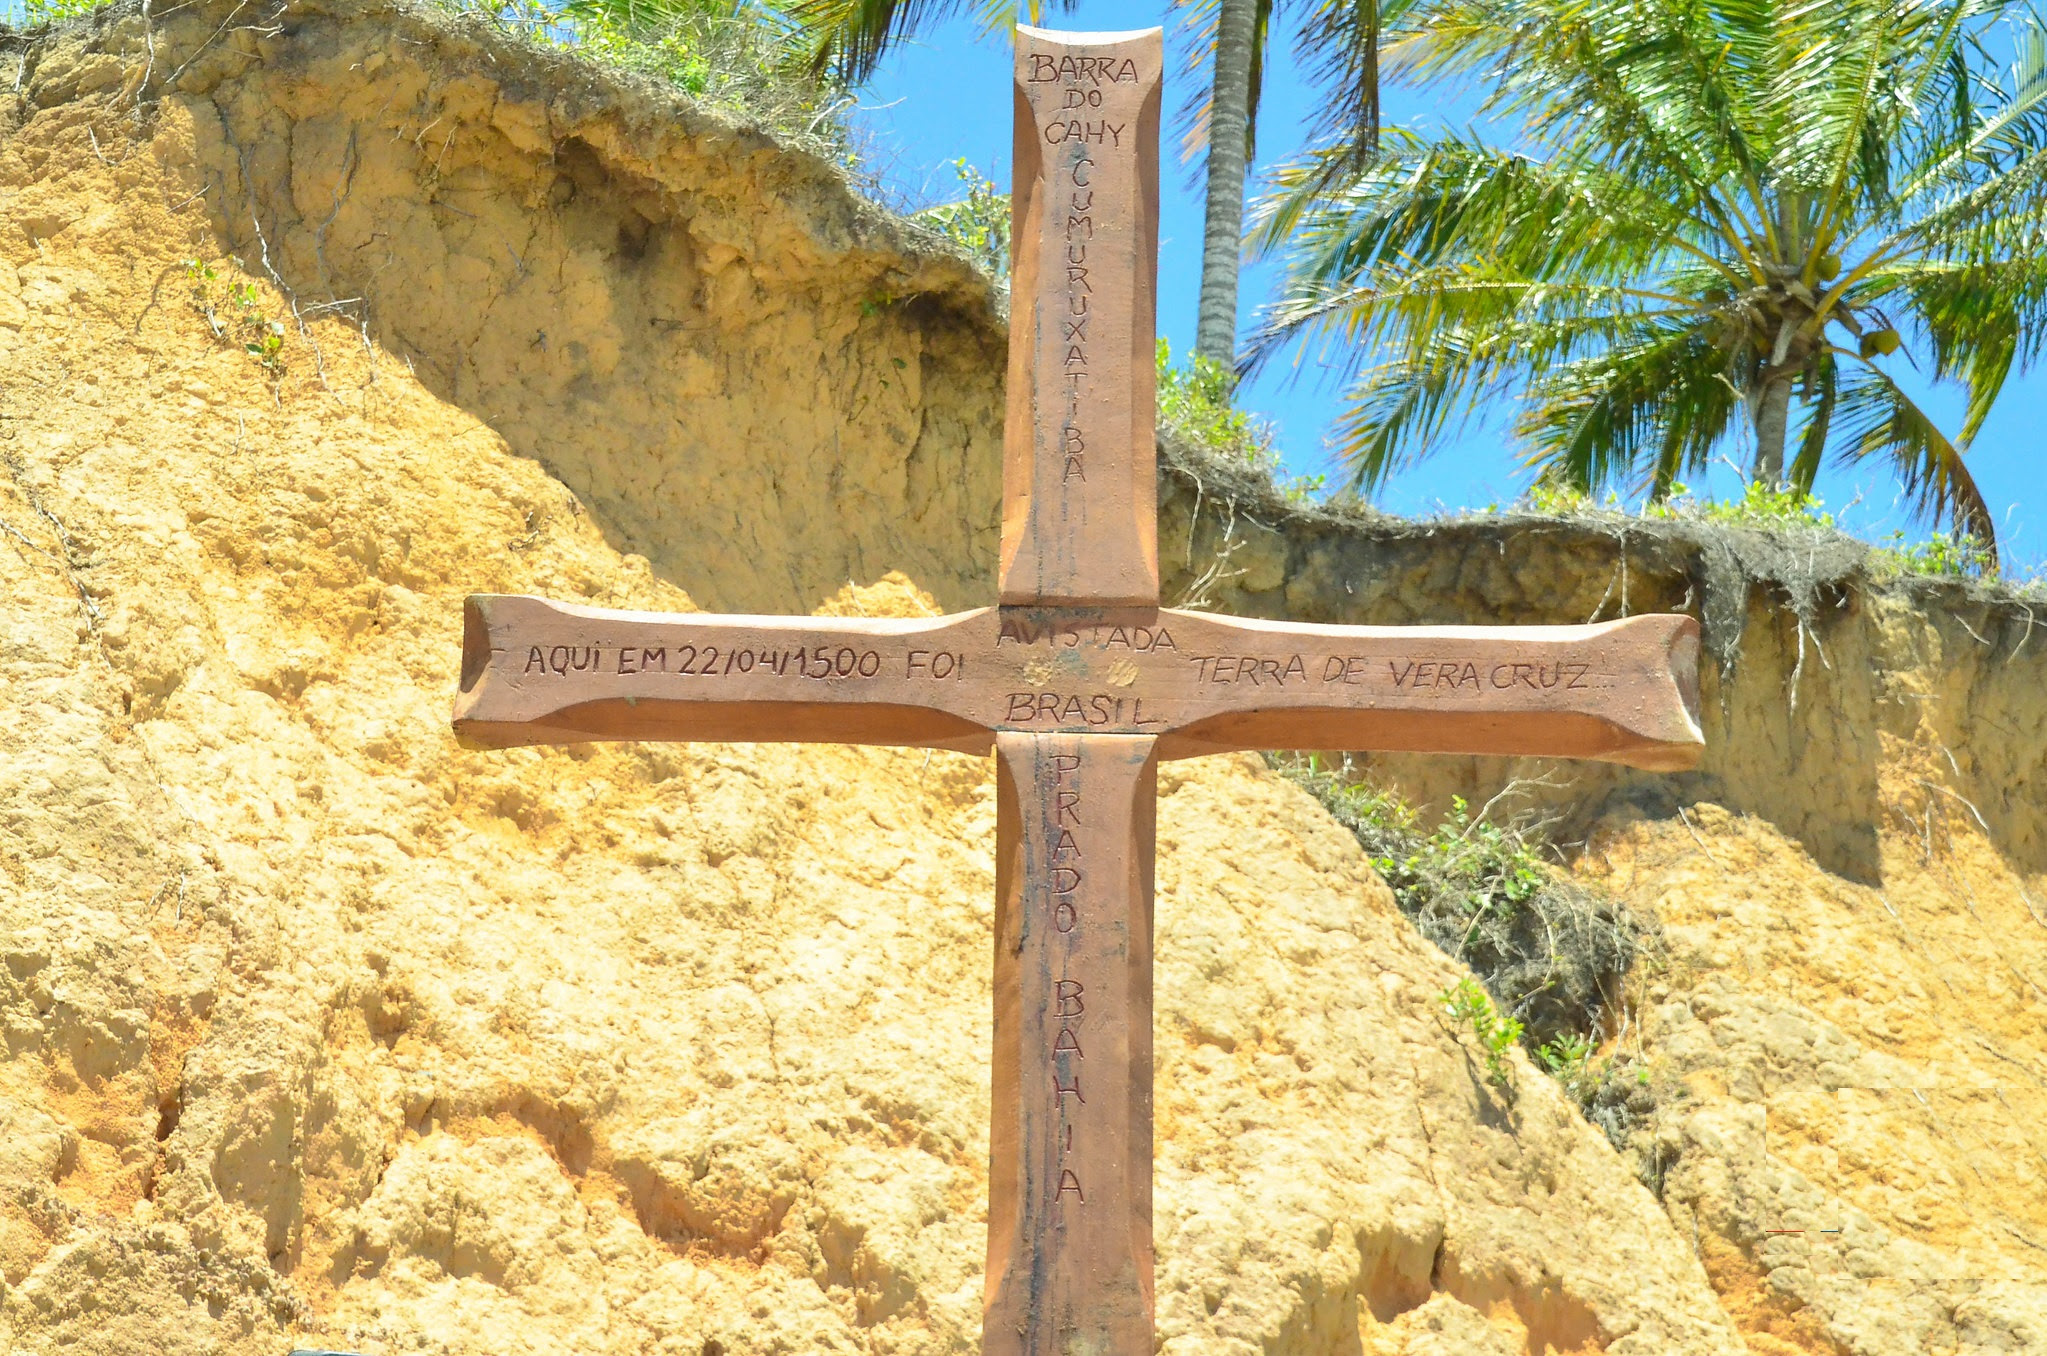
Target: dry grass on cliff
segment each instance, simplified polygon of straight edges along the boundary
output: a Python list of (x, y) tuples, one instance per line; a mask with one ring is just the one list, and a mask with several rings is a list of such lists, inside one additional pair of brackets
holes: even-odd
[(538, 0), (429, 0), (436, 7), (487, 26), (538, 49), (566, 51), (596, 67), (646, 80), (837, 166), (859, 181), (867, 178), (848, 116), (856, 100), (845, 83), (809, 69), (809, 46), (798, 29), (762, 8), (708, 8), (642, 0), (577, 0), (551, 5)]
[[(1412, 518), (1384, 513), (1351, 496), (1305, 494), (1276, 482), (1270, 464), (1202, 437), (1199, 429), (1162, 425), (1159, 442), (1162, 475), (1183, 482), (1211, 515), (1228, 521), (1215, 530), (1217, 540), (1241, 534), (1245, 525), (1263, 528), (1302, 544), (1324, 539), (1370, 540), (1381, 559), (1449, 547), (1503, 553), (1517, 537), (1548, 537), (1571, 543), (1612, 543), (1609, 587), (1588, 616), (1529, 615), (1525, 620), (1590, 622), (1661, 610), (1679, 610), (1700, 618), (1706, 652), (1725, 674), (1737, 661), (1752, 601), (1761, 600), (1795, 618), (1814, 665), (1825, 663), (1814, 640), (1821, 618), (1863, 595), (1896, 594), (1916, 609), (1971, 610), (2028, 636), (2047, 625), (2047, 580), (2038, 568), (2002, 575), (1981, 572), (1967, 548), (1938, 538), (1913, 546), (1871, 543), (1794, 514), (1750, 514), (1718, 505), (1691, 505), (1653, 517), (1588, 501), (1558, 500)], [(1210, 587), (1191, 590), (1182, 606), (1201, 606), (1228, 592)], [(1208, 583), (1227, 578), (1232, 562), (1219, 560)]]

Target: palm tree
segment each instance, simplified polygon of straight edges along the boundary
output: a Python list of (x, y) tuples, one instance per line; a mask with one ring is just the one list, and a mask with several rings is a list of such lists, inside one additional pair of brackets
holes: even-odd
[[(1176, 6), (1187, 10), (1198, 35), (1194, 63), (1211, 73), (1206, 98), (1191, 104), (1189, 150), (1207, 149), (1202, 267), (1194, 356), (1233, 374), (1237, 357), (1238, 295), (1242, 264), (1245, 182), (1255, 146), (1274, 0), (1173, 0)], [(1378, 46), (1379, 0), (1317, 0), (1306, 16), (1301, 43), (1304, 62), (1317, 67), (1330, 96), (1315, 129), (1329, 137), (1344, 136), (1347, 145), (1366, 158), (1376, 153), (1379, 124)]]
[[(1518, 121), (1524, 150), (1500, 147), (1475, 134), (1391, 137), (1377, 163), (1332, 173), (1341, 144), (1287, 168), (1256, 229), (1262, 248), (1285, 252), (1289, 277), (1250, 345), (1253, 364), (1293, 341), (1342, 341), (1351, 382), (1336, 439), (1361, 492), (1434, 447), (1489, 395), (1518, 394), (1517, 432), (1544, 476), (1584, 490), (1631, 479), (1659, 498), (1731, 437), (1749, 436), (1755, 477), (1806, 494), (1823, 459), (1888, 458), (1921, 514), (1946, 518), (1994, 552), (1994, 520), (1963, 459), (2008, 376), (2038, 359), (2047, 312), (2047, 37), (2030, 6), (2006, 0), (1420, 0), (1388, 26), (1387, 60), (1414, 77), (1477, 80), (1487, 116)], [(1966, 414), (1952, 439), (1901, 387), (1889, 363), (1896, 354), (1966, 388)]]
[[(833, 70), (852, 84), (868, 79), (890, 47), (957, 13), (971, 10), (984, 34), (1005, 31), (1019, 19), (1032, 25), (1041, 25), (1048, 9), (1044, 0), (920, 0), (792, 0), (788, 12), (814, 36), (814, 67), (820, 71)], [(1069, 11), (1077, 0), (1052, 0), (1053, 8)]]
[(1226, 371), (1235, 371), (1238, 322), (1238, 286), (1241, 273), (1245, 180), (1253, 147), (1255, 113), (1272, 0), (1215, 0), (1210, 93), (1204, 119), (1196, 124), (1208, 132), (1202, 264), (1194, 354)]
[[(1230, 373), (1235, 367), (1246, 175), (1254, 143), (1257, 111), (1273, 0), (1172, 0), (1192, 11), (1192, 23), (1206, 35), (1197, 45), (1197, 60), (1213, 72), (1207, 99), (1193, 104), (1197, 134), (1193, 144), (1207, 143), (1205, 218), (1195, 354)], [(791, 13), (816, 35), (816, 64), (855, 82), (868, 78), (890, 46), (954, 13), (972, 9), (985, 32), (1003, 29), (1018, 15), (1017, 0), (796, 0)], [(1304, 33), (1304, 53), (1319, 64), (1333, 89), (1320, 127), (1327, 133), (1356, 133), (1356, 144), (1369, 146), (1376, 140), (1378, 105), (1376, 54), (1378, 0), (1315, 0)], [(1022, 11), (1031, 24), (1042, 22), (1046, 0), (1024, 0)], [(1057, 9), (1071, 10), (1077, 0), (1052, 0)]]

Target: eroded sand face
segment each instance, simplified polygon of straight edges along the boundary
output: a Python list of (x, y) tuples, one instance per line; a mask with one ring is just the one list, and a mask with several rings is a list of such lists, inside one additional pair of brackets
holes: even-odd
[[(464, 752), (447, 733), (464, 592), (527, 591), (618, 606), (908, 613), (983, 601), (992, 548), (999, 352), (966, 320), (860, 303), (904, 279), (971, 312), (971, 280), (878, 244), (800, 165), (713, 127), (656, 127), (401, 16), (297, 12), (291, 39), (199, 47), (229, 6), (157, 27), (159, 72), (198, 56), (151, 123), (130, 118), (140, 30), (44, 54), (0, 161), (0, 710), (0, 1027), (0, 1322), (16, 1351), (276, 1352), (293, 1342), (383, 1352), (944, 1352), (977, 1346), (983, 1224), (993, 781), (985, 761), (940, 753), (724, 746)], [(1770, 824), (1695, 802), (1686, 821), (1609, 819), (1583, 864), (1667, 929), (1634, 1041), (1660, 1080), (1645, 1134), (1670, 1146), (1661, 1198), (1525, 1063), (1511, 1103), (1492, 1089), (1433, 1001), (1460, 973), (1410, 930), (1346, 833), (1249, 758), (1170, 765), (1161, 781), (1158, 945), (1159, 1327), (1165, 1351), (1195, 1353), (1729, 1352), (2028, 1351), (2042, 1336), (2043, 911), (1967, 810), (1925, 819), (1954, 728), (1885, 724), (1881, 886), (1832, 875)], [(287, 282), (333, 273), (380, 288), (370, 338), (336, 312), (310, 312), (304, 335), (251, 251), (252, 310), (287, 324), (280, 381), (193, 308), (185, 261), (244, 248), (253, 201)], [(1899, 612), (1857, 662), (1953, 683), (1926, 621)], [(1766, 766), (1777, 708), (1748, 705), (1720, 727), (1739, 759)], [(2020, 748), (2047, 714), (1980, 678), (1970, 690)], [(1789, 670), (1788, 654), (1755, 648), (1752, 674)]]

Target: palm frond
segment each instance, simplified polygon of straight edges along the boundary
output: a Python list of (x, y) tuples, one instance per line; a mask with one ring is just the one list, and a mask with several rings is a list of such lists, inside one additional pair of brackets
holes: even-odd
[(1833, 415), (1838, 403), (1839, 385), (1838, 363), (1831, 351), (1822, 351), (1816, 358), (1811, 374), (1816, 397), (1796, 455), (1787, 471), (1788, 484), (1801, 496), (1811, 493), (1831, 435)]
[(1850, 463), (1878, 456), (1894, 465), (1917, 514), (1929, 520), (1949, 519), (1957, 532), (1973, 537), (1995, 556), (1996, 534), (1994, 517), (1964, 462), (1962, 452), (1889, 374), (1872, 364), (1862, 363), (1841, 387), (1835, 419), (1841, 431), (1838, 457)]
[(1327, 165), (1313, 160), (1284, 166), (1275, 174), (1276, 192), (1257, 205), (1251, 240), (1260, 251), (1285, 251), (1294, 270), (1332, 280), (1385, 263), (1424, 268), (1451, 261), (1484, 261), (1488, 272), (1541, 278), (1630, 276), (1655, 266), (1673, 251), (1698, 248), (1685, 239), (1690, 224), (1681, 207), (1600, 165), (1536, 160), (1453, 135), (1427, 142), (1401, 129), (1391, 129), (1382, 157), (1338, 188), (1327, 184)]
[(1309, 131), (1322, 142), (1345, 146), (1341, 167), (1355, 172), (1378, 155), (1381, 131), (1380, 54), (1383, 21), (1407, 11), (1409, 0), (1315, 0), (1303, 25), (1300, 40), (1301, 54), (1320, 87), (1329, 93)]
[[(870, 77), (884, 55), (893, 46), (957, 13), (972, 12), (984, 32), (997, 32), (1018, 21), (1019, 7), (1015, 0), (797, 0), (789, 9), (790, 16), (812, 35), (814, 69), (835, 71), (844, 79), (856, 83)], [(1046, 11), (1046, 0), (1025, 0), (1022, 10), (1024, 22), (1040, 23)], [(1053, 8), (1070, 10), (1073, 0), (1049, 0)]]
[(1448, 426), (1461, 427), (1477, 408), (1477, 384), (1468, 379), (1466, 365), (1455, 344), (1446, 339), (1440, 346), (1437, 361), (1418, 365), (1392, 364), (1370, 371), (1345, 394), (1344, 408), (1330, 431), (1330, 448), (1348, 468), (1344, 488), (1369, 498), (1392, 474), (1426, 457), (1440, 442)]
[(1909, 304), (1932, 350), (1934, 377), (1961, 381), (1969, 394), (1960, 441), (1965, 448), (1974, 441), (2013, 368), (2029, 368), (2039, 359), (2047, 334), (2047, 223), (2037, 222), (2007, 258), (1982, 262), (1915, 261), (1894, 267), (1873, 282)]
[(1941, 83), (1948, 87), (1949, 100), (1932, 102), (1922, 115), (1899, 127), (1901, 160), (1910, 170), (1897, 187), (1897, 200), (1906, 204), (1970, 185), (1972, 172), (2047, 145), (2047, 27), (2036, 17), (2021, 14), (2012, 24), (2016, 59), (2010, 71), (2010, 89), (1989, 79), (1978, 64), (1971, 64), (1963, 44), (1945, 55)]
[(1563, 368), (1533, 388), (1516, 429), (1529, 443), (1524, 463), (1585, 492), (1622, 480), (1647, 459), (1651, 491), (1664, 490), (1685, 469), (1702, 468), (1740, 403), (1733, 387), (1722, 379), (1726, 358), (1696, 325), (1664, 324), (1643, 328), (1629, 341)]
[[(1727, 190), (1760, 185), (1767, 179), (1768, 151), (1754, 142), (1759, 119), (1745, 88), (1746, 44), (1712, 27), (1712, 11), (1689, 0), (1639, 5), (1632, 0), (1417, 0), (1415, 8), (1387, 29), (1386, 61), (1395, 73), (1424, 79), (1481, 80), (1490, 87), (1483, 108), (1491, 116), (1518, 119), (1534, 147), (1598, 158), (1607, 169), (1667, 201), (1681, 201), (1701, 216), (1732, 250), (1767, 226), (1738, 207)], [(1748, 0), (1721, 2), (1728, 14), (1767, 9)]]

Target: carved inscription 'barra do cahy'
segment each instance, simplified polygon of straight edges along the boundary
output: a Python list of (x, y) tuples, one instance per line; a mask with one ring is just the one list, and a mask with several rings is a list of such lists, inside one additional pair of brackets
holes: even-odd
[(998, 796), (989, 1224), (983, 1348), (987, 1356), (1150, 1356), (1152, 1349), (1152, 881), (1156, 768), (1160, 760), (1243, 748), (1366, 749), (1569, 756), (1658, 768), (1691, 767), (1698, 755), (1695, 623), (1667, 615), (1578, 627), (1408, 628), (1297, 625), (1160, 609), (1156, 552), (1152, 312), (1161, 59), (1159, 34), (1062, 35), (1019, 29), (1015, 73), (1014, 273), (998, 608), (919, 620), (641, 614), (512, 597), (474, 596), (467, 605), (456, 729), (471, 741), (498, 746), (611, 739), (830, 741), (996, 751)]

